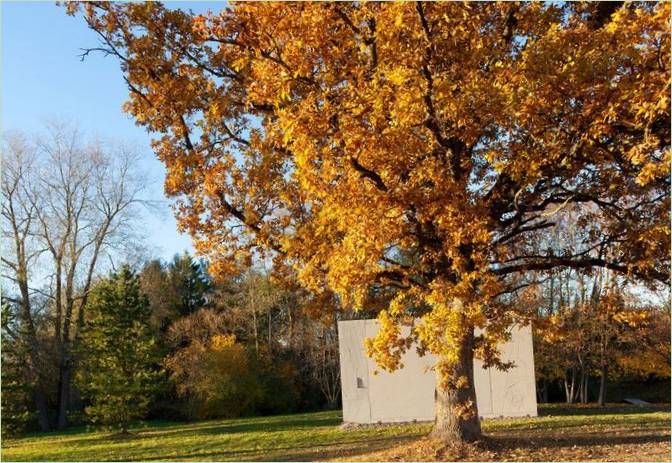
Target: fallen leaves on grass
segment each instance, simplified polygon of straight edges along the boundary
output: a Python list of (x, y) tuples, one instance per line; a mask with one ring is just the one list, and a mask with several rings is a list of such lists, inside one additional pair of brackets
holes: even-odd
[(606, 436), (591, 441), (590, 439), (577, 441), (575, 437), (516, 438), (486, 436), (483, 440), (470, 444), (450, 444), (427, 437), (383, 451), (358, 456), (357, 461), (670, 461), (670, 436), (669, 430), (651, 435), (635, 435), (625, 439), (618, 436)]

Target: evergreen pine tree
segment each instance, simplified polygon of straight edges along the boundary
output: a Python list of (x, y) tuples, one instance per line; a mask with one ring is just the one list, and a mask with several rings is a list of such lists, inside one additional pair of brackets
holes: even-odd
[(81, 357), (77, 377), (78, 385), (92, 403), (84, 410), (94, 423), (119, 429), (126, 434), (129, 424), (135, 419), (142, 418), (146, 413), (153, 394), (159, 386), (161, 373), (156, 367), (158, 360), (156, 346), (149, 323), (150, 309), (148, 299), (140, 293), (139, 278), (125, 265), (121, 271), (100, 282), (93, 291), (87, 308), (88, 319), (82, 334)]
[(36, 385), (32, 382), (28, 381), (26, 371), (27, 348), (25, 342), (24, 327), (17, 318), (14, 309), (11, 304), (3, 300), (1, 304), (2, 367), (2, 391), (0, 395), (1, 411), (0, 410), (2, 437), (17, 435), (24, 431), (34, 414), (31, 401), (32, 390)]

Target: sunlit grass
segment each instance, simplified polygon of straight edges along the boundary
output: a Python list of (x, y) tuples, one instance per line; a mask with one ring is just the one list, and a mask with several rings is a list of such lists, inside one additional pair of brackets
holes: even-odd
[[(151, 422), (133, 429), (132, 437), (119, 437), (109, 432), (92, 431), (82, 427), (61, 432), (34, 434), (2, 442), (2, 461), (38, 461), (169, 460), (264, 460), (269, 461), (347, 458), (384, 449), (411, 441), (427, 433), (431, 425), (423, 423), (368, 428), (340, 429), (341, 417), (339, 411), (322, 412), (279, 416), (207, 421), (191, 423)], [(608, 407), (604, 409), (549, 406), (540, 408), (540, 417), (534, 418), (487, 420), (483, 422), (484, 433), (492, 435), (537, 434), (551, 432), (562, 434), (589, 430), (632, 429), (643, 430), (669, 427), (670, 419), (669, 407)]]

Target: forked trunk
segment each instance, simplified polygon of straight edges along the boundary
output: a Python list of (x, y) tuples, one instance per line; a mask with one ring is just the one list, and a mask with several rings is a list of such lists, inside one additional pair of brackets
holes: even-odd
[(448, 377), (444, 378), (443, 385), (439, 374), (437, 374), (437, 386), (435, 398), (435, 404), (436, 414), (432, 437), (451, 443), (472, 442), (480, 439), (482, 435), (478, 413), (475, 390), (473, 379), (473, 344), (474, 340), (473, 329), (469, 329), (461, 341), (461, 347), (458, 362), (449, 369)]

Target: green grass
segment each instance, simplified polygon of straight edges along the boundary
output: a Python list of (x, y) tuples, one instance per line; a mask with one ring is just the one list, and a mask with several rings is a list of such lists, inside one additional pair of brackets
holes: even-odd
[[(227, 460), (244, 461), (255, 460), (278, 461), (289, 460), (300, 461), (324, 459), (346, 459), (409, 443), (426, 434), (431, 426), (427, 424), (411, 424), (369, 428), (340, 429), (340, 411), (331, 411), (281, 416), (206, 421), (194, 423), (151, 422), (136, 429), (131, 437), (118, 437), (109, 432), (88, 431), (84, 428), (75, 428), (62, 432), (34, 434), (2, 442), (2, 461), (155, 460)], [(554, 406), (541, 406), (539, 418), (487, 420), (483, 422), (484, 433), (493, 436), (519, 437), (524, 436), (562, 435), (598, 431), (603, 434), (615, 430), (634, 430), (641, 435), (665, 428), (669, 430), (670, 420), (669, 407), (651, 407), (615, 406), (602, 409)]]
[(69, 461), (84, 460), (268, 460), (272, 461), (291, 460), (311, 460), (379, 448), (378, 444), (422, 435), (427, 429), (427, 425), (409, 425), (372, 429), (343, 430), (339, 428), (341, 421), (340, 412), (331, 411), (305, 414), (183, 423), (151, 422), (146, 427), (138, 429), (133, 437), (116, 437), (108, 432), (87, 432), (82, 428), (60, 433), (35, 434), (19, 439), (3, 442), (2, 461), (51, 460)]

